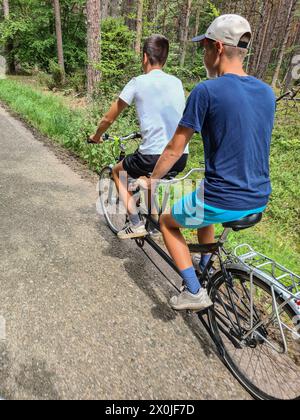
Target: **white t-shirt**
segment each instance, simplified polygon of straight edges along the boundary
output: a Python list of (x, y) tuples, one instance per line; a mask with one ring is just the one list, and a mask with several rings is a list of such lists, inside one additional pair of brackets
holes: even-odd
[[(139, 149), (140, 153), (147, 155), (161, 155), (168, 144), (172, 139), (182, 118), (186, 103), (184, 91), (182, 83), (178, 78), (167, 74), (161, 70), (154, 70), (149, 73), (133, 79), (128, 83), (120, 95), (120, 98), (129, 105), (135, 103), (139, 120), (143, 142)], [(188, 146), (184, 152), (188, 154)]]

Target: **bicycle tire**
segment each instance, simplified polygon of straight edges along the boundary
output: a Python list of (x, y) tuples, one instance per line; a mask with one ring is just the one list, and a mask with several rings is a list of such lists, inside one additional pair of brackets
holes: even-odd
[[(102, 214), (103, 214), (107, 224), (112, 232), (116, 235), (120, 230), (124, 228), (127, 220), (126, 211), (123, 215), (118, 213), (118, 207), (122, 205), (119, 196), (117, 192), (116, 186), (112, 176), (112, 171), (111, 167), (106, 167), (101, 170), (99, 177), (99, 195), (100, 207)], [(105, 187), (113, 188), (113, 193), (114, 197), (108, 197), (108, 202), (110, 200), (115, 201), (112, 205), (113, 209), (112, 210), (117, 212), (114, 215), (110, 212), (107, 206), (107, 199), (104, 194)], [(107, 186), (103, 185), (103, 181), (108, 181), (106, 182), (111, 183)], [(109, 195), (111, 193), (108, 191)]]
[[(257, 400), (281, 400), (285, 399), (290, 400), (300, 400), (300, 389), (297, 382), (297, 395), (290, 398), (279, 398), (278, 395), (273, 395), (267, 392), (258, 385), (253, 382), (237, 364), (228, 350), (223, 340), (224, 333), (220, 330), (220, 326), (217, 319), (214, 307), (208, 311), (209, 324), (213, 335), (218, 345), (221, 359), (230, 371), (243, 387)], [(216, 303), (216, 291), (220, 289), (225, 282), (222, 271), (217, 271), (209, 284), (208, 291), (212, 300)], [(227, 269), (229, 274), (233, 275), (233, 278), (237, 278), (249, 283), (249, 274), (242, 266), (238, 266)], [(271, 295), (271, 288), (258, 277), (254, 275), (253, 280), (254, 284), (260, 289)], [(292, 321), (297, 315), (290, 306), (287, 305), (284, 312)], [(275, 295), (279, 303), (283, 303), (278, 294)], [(298, 363), (296, 367), (300, 369)]]

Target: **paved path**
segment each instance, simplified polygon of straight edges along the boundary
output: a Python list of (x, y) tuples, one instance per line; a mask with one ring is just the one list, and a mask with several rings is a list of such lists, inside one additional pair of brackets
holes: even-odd
[[(195, 319), (174, 314), (167, 304), (172, 291), (165, 279), (133, 243), (119, 243), (96, 213), (95, 205), (97, 197), (96, 186), (62, 162), (45, 145), (34, 138), (30, 131), (0, 108), (0, 281), (0, 317), (6, 321), (6, 341), (0, 341), (0, 395), (7, 399), (240, 399), (250, 398), (218, 360), (208, 337)], [(156, 259), (167, 276), (172, 274), (150, 249), (145, 250)]]

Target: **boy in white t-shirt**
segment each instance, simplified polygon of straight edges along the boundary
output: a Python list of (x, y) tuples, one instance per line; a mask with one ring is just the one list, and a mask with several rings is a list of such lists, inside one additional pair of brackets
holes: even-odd
[[(153, 172), (157, 162), (166, 147), (173, 137), (184, 112), (185, 106), (185, 96), (182, 82), (175, 77), (165, 73), (163, 69), (169, 55), (169, 41), (164, 36), (154, 35), (145, 41), (143, 52), (143, 68), (145, 74), (131, 80), (126, 86), (115, 103), (101, 121), (96, 134), (89, 139), (93, 143), (100, 143), (103, 135), (125, 109), (135, 103), (143, 141), (138, 151), (132, 155), (128, 156), (113, 169), (113, 176), (123, 202), (128, 204), (127, 208), (129, 216), (130, 224), (118, 234), (120, 239), (127, 239), (141, 237), (148, 235), (144, 225), (140, 220), (134, 201), (126, 183), (120, 177), (121, 172), (127, 172), (128, 176), (135, 179), (146, 176)], [(188, 148), (170, 172), (180, 173), (185, 169), (188, 157)]]

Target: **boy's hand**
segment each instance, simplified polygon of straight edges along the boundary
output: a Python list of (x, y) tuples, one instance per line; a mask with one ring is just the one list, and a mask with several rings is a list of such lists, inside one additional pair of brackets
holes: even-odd
[(137, 180), (135, 185), (138, 187), (139, 187), (144, 190), (150, 190), (155, 191), (156, 186), (157, 182), (154, 179), (146, 177), (142, 177)]
[(102, 137), (96, 134), (95, 134), (91, 136), (90, 135), (88, 142), (88, 143), (93, 144), (99, 144), (103, 143)]

